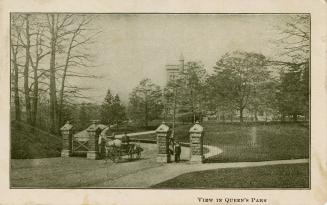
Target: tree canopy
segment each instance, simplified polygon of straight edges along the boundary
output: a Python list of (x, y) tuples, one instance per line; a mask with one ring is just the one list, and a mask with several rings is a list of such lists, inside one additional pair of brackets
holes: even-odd
[(162, 96), (162, 92), (159, 86), (155, 84), (149, 79), (144, 79), (140, 81), (138, 86), (134, 88), (130, 94), (129, 101), (129, 112), (131, 119), (137, 122), (142, 125), (147, 127), (149, 122), (160, 117), (163, 109)]
[(218, 60), (214, 69), (214, 74), (209, 78), (208, 82), (210, 83), (211, 91), (216, 98), (221, 98), (220, 104), (224, 105), (229, 104), (229, 106), (239, 111), (239, 116), (241, 123), (243, 120), (243, 110), (249, 106), (250, 98), (253, 98), (255, 93), (256, 88), (260, 82), (264, 81), (268, 77), (269, 73), (266, 68), (266, 58), (261, 54), (239, 51), (232, 51), (234, 52), (227, 53)]

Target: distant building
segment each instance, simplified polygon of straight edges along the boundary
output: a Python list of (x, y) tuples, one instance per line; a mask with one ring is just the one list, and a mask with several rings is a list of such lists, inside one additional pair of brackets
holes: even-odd
[(166, 71), (166, 75), (167, 83), (172, 80), (174, 80), (184, 71), (185, 67), (184, 62), (184, 58), (182, 54), (179, 59), (179, 63), (177, 64), (167, 64), (165, 65)]

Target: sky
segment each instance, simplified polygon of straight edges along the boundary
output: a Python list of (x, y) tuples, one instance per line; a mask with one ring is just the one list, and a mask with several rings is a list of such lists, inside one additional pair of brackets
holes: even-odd
[(278, 25), (285, 21), (286, 15), (244, 15), (208, 14), (198, 15), (184, 14), (180, 15), (176, 14), (103, 14), (94, 16), (92, 26), (101, 31), (94, 44), (89, 49), (94, 56), (94, 63), (97, 67), (91, 68), (90, 72), (95, 75), (102, 77), (98, 79), (75, 79), (74, 84), (81, 86), (93, 88), (84, 94), (90, 97), (89, 101), (95, 103), (102, 103), (108, 88), (113, 93), (118, 93), (123, 102), (127, 103), (129, 94), (132, 90), (143, 78), (149, 78), (155, 83), (163, 87), (166, 82), (166, 77), (165, 64), (176, 64), (182, 53), (186, 61), (201, 61), (209, 73), (212, 69), (219, 58), (227, 52), (238, 50), (261, 53), (269, 57), (275, 56), (278, 52), (272, 41), (278, 37)]

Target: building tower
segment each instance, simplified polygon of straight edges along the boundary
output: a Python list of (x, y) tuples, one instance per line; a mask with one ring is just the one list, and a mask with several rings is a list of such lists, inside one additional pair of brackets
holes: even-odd
[(177, 79), (184, 70), (185, 69), (184, 58), (183, 54), (181, 54), (181, 55), (178, 61), (179, 61), (179, 63), (173, 64), (169, 64), (165, 65), (167, 78), (167, 83), (172, 80), (173, 80)]

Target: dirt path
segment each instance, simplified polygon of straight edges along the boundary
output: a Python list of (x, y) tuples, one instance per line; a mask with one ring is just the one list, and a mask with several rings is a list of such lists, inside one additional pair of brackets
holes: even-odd
[(144, 149), (140, 160), (129, 161), (125, 158), (122, 163), (114, 163), (110, 161), (106, 162), (105, 160), (89, 160), (84, 157), (54, 158), (33, 159), (17, 160), (11, 160), (11, 186), (18, 187), (49, 187), (53, 188), (76, 187), (91, 187), (95, 184), (114, 179), (134, 173), (138, 171), (157, 167), (163, 165), (157, 163), (156, 160), (157, 149), (155, 144), (143, 144), (141, 145)]

